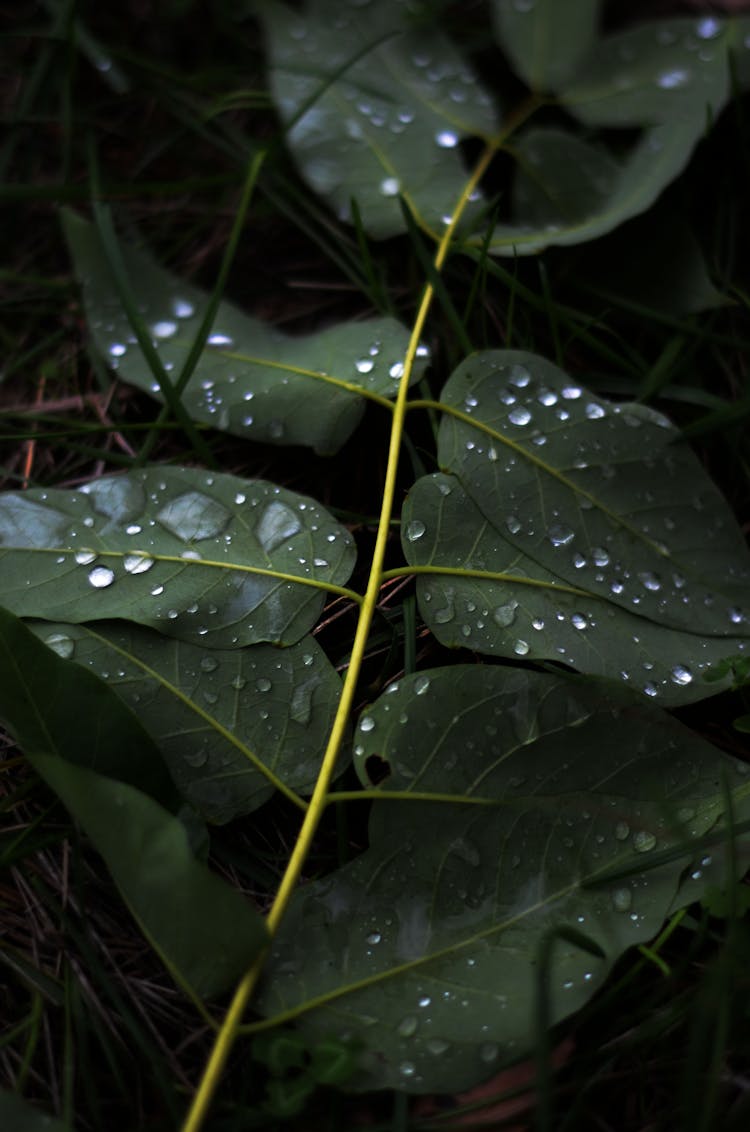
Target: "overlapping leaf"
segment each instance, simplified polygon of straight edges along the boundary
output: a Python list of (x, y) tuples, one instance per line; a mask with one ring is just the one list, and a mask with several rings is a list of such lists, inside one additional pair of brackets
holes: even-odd
[[(351, 536), (312, 499), (267, 483), (184, 468), (155, 467), (100, 479), (76, 491), (56, 490), (7, 493), (0, 498), (0, 561), (3, 573), (3, 601), (16, 615), (72, 622), (124, 618), (205, 647), (233, 648), (264, 641), (289, 645), (299, 640), (313, 627), (323, 606), (326, 591), (302, 583), (307, 579), (340, 586), (347, 580), (356, 554)], [(272, 576), (269, 571), (301, 578), (300, 583)]]
[(131, 708), (158, 747), (182, 796), (210, 822), (225, 822), (254, 810), (273, 794), (278, 779), (291, 791), (305, 794), (312, 790), (338, 702), (341, 681), (323, 651), (311, 636), (283, 650), (265, 644), (234, 650), (210, 650), (171, 639), (142, 628), (115, 623), (78, 625), (36, 622), (30, 627), (52, 650), (94, 671)]
[(499, 577), (422, 576), (418, 582), (418, 605), (428, 625), (442, 643), (499, 655), (558, 660), (580, 670), (622, 679), (668, 705), (700, 698), (717, 690), (700, 679), (707, 665), (749, 649), (750, 568), (745, 542), (728, 506), (667, 420), (640, 404), (616, 405), (590, 393), (545, 359), (524, 352), (496, 351), (475, 355), (456, 369), (441, 397), (462, 416), (444, 415), (439, 432), (439, 462), (447, 473), (422, 478), (409, 493), (403, 517), (403, 549), (411, 565), (493, 573)]
[[(181, 397), (192, 419), (232, 433), (268, 443), (308, 446), (323, 454), (335, 453), (358, 425), (366, 403), (358, 388), (390, 398), (397, 390), (409, 333), (392, 317), (336, 325), (308, 336), (293, 338), (239, 311), (230, 302), (222, 302), (201, 357)], [(160, 387), (139, 346), (120, 299), (96, 226), (67, 211), (63, 216), (65, 232), (83, 293), (89, 328), (96, 347), (119, 377), (161, 400)], [(169, 377), (176, 381), (190, 351), (208, 300), (206, 294), (157, 265), (148, 254), (124, 244), (121, 252), (143, 318)], [(422, 371), (425, 362), (417, 360), (415, 378)], [(335, 381), (353, 386), (350, 391)]]
[[(261, 1005), (265, 1014), (296, 1010), (306, 1033), (335, 1035), (362, 1047), (354, 1087), (451, 1092), (472, 1086), (531, 1045), (542, 947), (554, 936), (549, 974), (552, 1018), (560, 1019), (587, 1002), (624, 949), (653, 936), (670, 910), (698, 898), (708, 884), (722, 885), (726, 864), (720, 827), (728, 789), (736, 822), (750, 815), (748, 768), (721, 754), (644, 700), (605, 681), (577, 681), (499, 667), (458, 666), (410, 676), (391, 688), (359, 719), (354, 757), (364, 783), (380, 781), (382, 791), (406, 792), (407, 798), (375, 801), (370, 821), (370, 846), (358, 859), (300, 891), (276, 940)], [(716, 845), (691, 848), (691, 841), (711, 831)]]
[[(343, 219), (351, 219), (350, 202), (355, 198), (366, 230), (376, 237), (388, 237), (406, 230), (398, 199), (401, 193), (424, 222), (439, 231), (461, 195), (466, 178), (458, 147), (461, 139), (470, 135), (490, 136), (498, 129), (495, 112), (473, 69), (424, 15), (416, 19), (406, 4), (391, 0), (366, 5), (336, 0), (317, 0), (294, 12), (281, 3), (264, 4), (260, 9), (268, 43), (271, 91), (284, 123), (290, 127), (286, 140), (308, 185), (327, 198)], [(467, 209), (467, 221), (481, 208), (478, 200)]]
[(557, 0), (494, 0), (492, 7), (497, 38), (512, 61), (515, 71), (533, 90), (542, 91), (555, 90), (564, 82), (574, 77), (581, 62), (595, 43), (601, 0), (567, 0), (563, 5)]
[(119, 890), (148, 939), (178, 981), (197, 995), (217, 994), (231, 986), (266, 943), (265, 925), (259, 913), (225, 882), (194, 858), (183, 823), (135, 783), (174, 806), (176, 800), (163, 781), (164, 770), (158, 750), (136, 716), (92, 673), (57, 656), (6, 610), (0, 610), (0, 717), (15, 734), (29, 761), (59, 796), (102, 855)]

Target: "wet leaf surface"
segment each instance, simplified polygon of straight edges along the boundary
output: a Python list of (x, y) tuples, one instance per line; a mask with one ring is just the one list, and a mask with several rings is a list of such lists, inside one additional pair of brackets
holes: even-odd
[[(373, 759), (389, 771), (379, 789), (408, 796), (373, 803), (368, 848), (359, 858), (299, 891), (274, 944), (261, 1005), (265, 1014), (299, 1009), (298, 1023), (308, 1035), (333, 1034), (362, 1045), (354, 1088), (397, 1088), (415, 1092), (462, 1090), (493, 1075), (501, 1064), (531, 1045), (541, 950), (553, 939), (549, 970), (551, 1018), (558, 1020), (582, 1006), (602, 983), (616, 958), (626, 949), (653, 936), (670, 910), (695, 900), (724, 873), (722, 779), (731, 793), (735, 822), (750, 814), (750, 786), (746, 766), (735, 762), (626, 689), (604, 681), (578, 681), (501, 667), (456, 666), (419, 673), (394, 684), (360, 717), (355, 739), (355, 766), (366, 785)], [(717, 849), (691, 849), (690, 840), (715, 830)], [(672, 847), (675, 858), (650, 869), (649, 856)], [(610, 872), (630, 874), (606, 881)]]
[(464, 415), (460, 420), (445, 413), (439, 430), (439, 461), (445, 472), (421, 478), (409, 494), (403, 515), (402, 545), (409, 564), (500, 574), (500, 578), (425, 576), (418, 579), (419, 608), (429, 627), (444, 644), (505, 656), (559, 661), (579, 670), (621, 679), (667, 705), (699, 699), (716, 691), (699, 678), (708, 665), (749, 648), (750, 567), (743, 536), (722, 497), (666, 418), (639, 404), (614, 404), (590, 392), (542, 357), (516, 351), (492, 351), (473, 356), (455, 370), (441, 399)]
[(146, 629), (115, 622), (80, 625), (33, 622), (31, 628), (50, 649), (97, 674), (136, 715), (157, 746), (183, 798), (212, 823), (225, 822), (257, 809), (274, 794), (276, 779), (296, 793), (308, 794), (314, 785), (340, 694), (340, 678), (312, 636), (282, 650), (265, 644), (232, 650), (207, 649), (168, 638)]
[(314, 500), (266, 482), (184, 468), (154, 467), (97, 480), (76, 491), (57, 489), (5, 493), (0, 500), (0, 556), (4, 580), (3, 602), (18, 615), (76, 622), (122, 617), (201, 646), (231, 648), (261, 642), (293, 644), (313, 627), (322, 608), (326, 591), (253, 571), (269, 571), (341, 585), (349, 578), (355, 553), (352, 537)]

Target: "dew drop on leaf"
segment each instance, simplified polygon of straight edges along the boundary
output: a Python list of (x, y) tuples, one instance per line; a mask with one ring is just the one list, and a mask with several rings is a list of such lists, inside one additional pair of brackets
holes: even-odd
[(154, 564), (154, 560), (146, 555), (138, 553), (124, 556), (123, 564), (124, 568), (127, 573), (136, 575), (147, 572)]
[(173, 337), (177, 330), (177, 324), (170, 320), (164, 320), (156, 322), (151, 328), (154, 338), (162, 340)]
[(513, 601), (498, 607), (493, 612), (493, 618), (498, 625), (502, 628), (509, 627), (516, 620), (516, 610), (518, 606), (518, 602)]
[(422, 695), (426, 693), (430, 686), (430, 678), (426, 675), (420, 675), (415, 681), (414, 685), (415, 695)]
[(75, 643), (68, 635), (61, 633), (52, 633), (45, 638), (45, 643), (59, 656), (64, 659), (69, 659), (74, 655), (75, 647)]
[(616, 888), (612, 893), (612, 902), (613, 908), (617, 911), (624, 912), (628, 911), (632, 904), (632, 891), (628, 888)]
[(527, 425), (532, 420), (532, 413), (524, 406), (519, 405), (512, 409), (508, 416), (509, 421), (513, 424), (519, 426)]
[(257, 690), (264, 693), (270, 691), (272, 687), (271, 681), (268, 678), (262, 677), (256, 681), (256, 686)]
[(691, 671), (686, 667), (682, 665), (675, 665), (671, 671), (671, 679), (673, 683), (680, 686), (684, 686), (690, 684), (693, 678)]
[(160, 524), (181, 540), (187, 542), (215, 537), (223, 530), (231, 517), (227, 508), (217, 501), (199, 492), (191, 491), (182, 494), (169, 502), (157, 513), (156, 517)]
[(301, 523), (295, 513), (285, 504), (279, 501), (273, 501), (266, 507), (255, 530), (256, 537), (265, 551), (270, 553), (284, 542), (298, 534), (302, 529)]
[(455, 132), (448, 130), (441, 130), (436, 135), (435, 140), (438, 146), (445, 149), (455, 148), (458, 143), (458, 136)]
[(172, 305), (172, 310), (175, 316), (179, 319), (186, 319), (192, 317), (196, 309), (191, 301), (180, 298), (174, 298)]
[(408, 1015), (400, 1022), (397, 1028), (397, 1033), (402, 1037), (411, 1037), (416, 1033), (419, 1024), (417, 1018), (413, 1015)]
[(74, 558), (75, 562), (79, 565), (90, 565), (95, 559), (97, 557), (96, 552), (88, 549), (81, 549), (75, 553)]
[(548, 537), (551, 544), (555, 547), (566, 545), (573, 541), (575, 534), (573, 530), (560, 524), (552, 524), (548, 531)]
[(499, 1046), (495, 1043), (488, 1042), (482, 1044), (479, 1049), (479, 1056), (482, 1061), (489, 1064), (495, 1061), (499, 1055)]
[(93, 568), (88, 575), (88, 580), (90, 585), (98, 589), (107, 587), (113, 583), (115, 578), (114, 571), (108, 567), (100, 566)]
[(628, 823), (624, 821), (617, 822), (615, 829), (615, 836), (617, 840), (622, 841), (626, 840), (630, 832), (630, 828)]
[(633, 839), (633, 848), (638, 852), (647, 852), (654, 848), (656, 844), (656, 837), (648, 831), (642, 830), (634, 834)]
[(424, 535), (426, 528), (424, 523), (420, 520), (411, 520), (406, 527), (406, 537), (408, 541), (413, 542), (419, 539)]
[(215, 671), (218, 667), (219, 663), (217, 659), (210, 655), (206, 655), (201, 659), (200, 666), (203, 672), (209, 672)]
[(375, 721), (369, 716), (365, 716), (359, 721), (359, 726), (360, 730), (364, 732), (368, 732), (372, 731), (375, 727)]
[(523, 656), (529, 652), (529, 646), (526, 641), (519, 639), (515, 641), (513, 648), (516, 655)]

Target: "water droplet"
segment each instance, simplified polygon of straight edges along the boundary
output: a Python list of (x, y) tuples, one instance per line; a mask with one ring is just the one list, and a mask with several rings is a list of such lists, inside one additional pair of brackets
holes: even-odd
[(271, 681), (268, 678), (262, 677), (256, 681), (256, 686), (257, 690), (264, 693), (270, 691), (272, 687)]
[(493, 618), (498, 626), (505, 628), (510, 626), (516, 620), (516, 610), (518, 607), (518, 602), (514, 600), (496, 608), (493, 613)]
[(369, 716), (363, 716), (359, 723), (359, 729), (364, 732), (371, 732), (375, 727), (375, 721)]
[(205, 672), (211, 672), (217, 669), (219, 664), (218, 660), (213, 656), (207, 655), (201, 659), (200, 668)]
[(219, 534), (229, 522), (231, 515), (227, 508), (217, 501), (199, 492), (192, 491), (181, 494), (161, 508), (156, 517), (160, 524), (181, 540), (186, 542), (211, 538)]
[(606, 415), (605, 409), (599, 403), (590, 403), (586, 406), (585, 413), (587, 418), (592, 419), (600, 419)]
[(675, 68), (661, 73), (656, 80), (658, 86), (663, 89), (678, 89), (686, 85), (690, 77), (690, 72), (684, 69)]
[(207, 339), (207, 345), (214, 348), (228, 348), (234, 345), (233, 339), (224, 333), (216, 332), (210, 335)]
[(303, 529), (296, 514), (285, 504), (279, 501), (274, 501), (266, 507), (260, 520), (255, 529), (255, 534), (264, 550), (269, 554), (282, 544), (299, 533)]
[(584, 630), (588, 628), (589, 624), (587, 619), (582, 613), (574, 613), (571, 617), (571, 622), (574, 628), (578, 630)]
[(68, 635), (61, 633), (52, 633), (45, 638), (45, 643), (59, 656), (64, 659), (69, 659), (74, 655), (75, 647), (75, 643)]
[(617, 840), (622, 841), (626, 840), (630, 833), (630, 828), (628, 823), (624, 821), (617, 822), (615, 829), (615, 836)]
[(513, 648), (516, 655), (523, 656), (529, 652), (529, 646), (526, 641), (519, 639), (515, 641)]
[(420, 520), (412, 520), (407, 524), (405, 533), (408, 541), (413, 542), (419, 539), (424, 535), (426, 528), (424, 523)]
[(612, 893), (612, 903), (613, 907), (616, 911), (625, 912), (629, 910), (632, 904), (632, 893), (631, 889), (625, 887), (616, 889)]
[(154, 564), (154, 560), (144, 553), (137, 553), (135, 554), (126, 555), (123, 561), (123, 565), (126, 572), (130, 574), (139, 574), (147, 572)]
[(419, 1025), (417, 1018), (412, 1015), (408, 1015), (399, 1024), (397, 1028), (397, 1033), (402, 1037), (412, 1037), (416, 1032)]
[(418, 1000), (418, 1005), (420, 1008), (424, 1008), (428, 1007), (431, 1003), (432, 999), (429, 995), (421, 995)]
[(399, 1065), (399, 1071), (402, 1076), (406, 1078), (412, 1077), (416, 1072), (416, 1068), (413, 1062), (405, 1061)]
[(404, 365), (400, 362), (396, 362), (389, 367), (389, 376), (395, 380), (401, 378), (404, 372)]
[(580, 387), (573, 385), (566, 385), (561, 389), (562, 397), (567, 400), (576, 400), (580, 398), (582, 394), (582, 390)]
[(88, 580), (91, 586), (98, 589), (107, 587), (113, 583), (115, 579), (114, 571), (107, 567), (99, 566), (93, 568), (88, 575)]
[(671, 679), (673, 683), (682, 686), (690, 684), (693, 678), (691, 671), (683, 665), (675, 665), (671, 671)]
[(647, 852), (654, 848), (656, 844), (656, 838), (652, 833), (642, 830), (637, 832), (633, 836), (633, 848), (638, 852)]
[(442, 1039), (432, 1038), (425, 1043), (425, 1047), (429, 1053), (438, 1056), (446, 1052), (450, 1049), (450, 1044)]
[(533, 628), (538, 631), (543, 630), (545, 624), (544, 619), (537, 617), (533, 618), (531, 623)]
[(545, 406), (550, 407), (556, 404), (558, 400), (557, 394), (554, 391), (546, 389), (542, 389), (538, 394), (537, 398), (540, 403)]
[(175, 316), (179, 319), (187, 319), (193, 316), (195, 308), (191, 301), (180, 298), (174, 298), (172, 305), (172, 309)]
[(415, 695), (422, 695), (426, 693), (430, 686), (430, 678), (426, 675), (421, 675), (415, 680), (414, 687)]
[(700, 38), (705, 40), (714, 38), (722, 31), (722, 22), (715, 18), (709, 17), (705, 17), (698, 20), (695, 29), (696, 35)]
[(83, 548), (75, 553), (74, 558), (75, 562), (80, 565), (89, 565), (94, 561), (97, 556), (93, 550)]
[(593, 560), (596, 566), (603, 567), (609, 564), (610, 560), (610, 557), (608, 553), (604, 548), (598, 547), (594, 547), (592, 550), (592, 554)]
[(508, 416), (509, 421), (515, 425), (519, 426), (523, 426), (529, 423), (532, 418), (531, 412), (524, 406), (519, 405), (512, 409)]
[(374, 367), (374, 361), (370, 358), (363, 358), (356, 361), (355, 367), (360, 374), (366, 374), (372, 371)]
[(453, 620), (455, 612), (452, 602), (448, 599), (448, 604), (443, 608), (435, 612), (432, 619), (438, 624), (446, 624)]
[(548, 531), (548, 537), (553, 546), (556, 547), (569, 544), (574, 539), (575, 535), (574, 531), (564, 525), (557, 523), (551, 525)]
[(112, 343), (109, 347), (109, 352), (112, 357), (121, 357), (125, 355), (127, 351), (126, 345), (119, 343)]
[(499, 1047), (496, 1043), (488, 1042), (480, 1045), (479, 1052), (480, 1059), (487, 1064), (493, 1062), (499, 1057)]
[(658, 688), (653, 682), (649, 681), (644, 686), (643, 690), (645, 694), (652, 698), (657, 696), (658, 692)]
[(151, 327), (151, 331), (154, 337), (161, 340), (170, 338), (177, 332), (177, 323), (170, 320), (163, 320), (157, 322)]
[(382, 936), (381, 932), (377, 931), (374, 931), (366, 937), (366, 941), (368, 944), (373, 946), (378, 944), (381, 942)]
[(512, 534), (516, 534), (521, 530), (522, 524), (518, 517), (514, 515), (509, 515), (505, 521), (508, 531)]
[(656, 592), (661, 589), (661, 579), (655, 574), (646, 570), (646, 572), (641, 572), (637, 575), (645, 587), (645, 588), (652, 592)]
[(440, 130), (435, 136), (435, 141), (439, 147), (448, 149), (456, 147), (459, 139), (457, 134), (455, 132), (448, 130)]
[(382, 180), (380, 184), (380, 190), (383, 195), (387, 197), (394, 197), (398, 195), (400, 188), (400, 183), (396, 177), (387, 177)]

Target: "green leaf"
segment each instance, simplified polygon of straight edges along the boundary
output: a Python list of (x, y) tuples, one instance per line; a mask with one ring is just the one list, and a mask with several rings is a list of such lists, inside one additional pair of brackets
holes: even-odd
[(20, 1096), (4, 1089), (0, 1089), (0, 1125), (9, 1132), (72, 1132), (70, 1125), (47, 1114), (34, 1107)]
[[(490, 99), (471, 68), (426, 17), (414, 18), (403, 4), (390, 0), (352, 8), (334, 0), (315, 0), (299, 13), (280, 3), (264, 4), (260, 9), (268, 44), (271, 92), (284, 124), (288, 127), (287, 142), (306, 182), (329, 201), (342, 220), (351, 220), (350, 199), (356, 199), (364, 228), (378, 239), (406, 231), (398, 197), (400, 193), (425, 224), (440, 232), (445, 215), (452, 213), (467, 180), (457, 143), (469, 135), (492, 136), (499, 126)], [(481, 207), (478, 198), (465, 213), (470, 219)]]
[(512, 61), (515, 71), (535, 91), (553, 90), (576, 74), (581, 61), (594, 45), (601, 4), (599, 0), (568, 0), (563, 4), (558, 0), (493, 0), (492, 10), (497, 41)]
[(42, 751), (143, 789), (168, 806), (177, 804), (174, 785), (164, 763), (142, 723), (95, 675), (65, 662), (49, 648), (45, 647), (23, 623), (0, 607), (0, 717), (25, 751)]
[(5, 493), (0, 500), (0, 559), (3, 571), (3, 601), (15, 614), (77, 623), (120, 616), (183, 640), (209, 647), (232, 648), (263, 641), (292, 644), (313, 628), (323, 606), (325, 590), (272, 576), (274, 572), (337, 586), (348, 580), (355, 554), (352, 537), (312, 499), (267, 483), (191, 469), (156, 466), (94, 481), (75, 491), (56, 489)]
[(340, 679), (321, 648), (310, 635), (283, 651), (265, 644), (234, 650), (210, 650), (163, 637), (147, 629), (115, 623), (79, 625), (36, 622), (30, 628), (55, 651), (94, 671), (137, 716), (159, 749), (183, 797), (210, 822), (221, 823), (251, 812), (270, 798), (279, 779), (287, 789), (304, 794), (312, 792), (340, 694)]
[(513, 223), (496, 225), (489, 246), (492, 254), (535, 254), (549, 246), (564, 246), (580, 244), (606, 234), (625, 221), (644, 212), (683, 170), (704, 130), (703, 119), (647, 128), (624, 157), (610, 155), (603, 146), (591, 143), (558, 128), (534, 127), (515, 138), (512, 152), (519, 163), (513, 190)]
[[(419, 578), (417, 593), (422, 616), (441, 642), (497, 655), (556, 660), (580, 670), (622, 679), (667, 705), (699, 699), (718, 690), (697, 678), (706, 666), (748, 648), (749, 561), (744, 539), (727, 505), (678, 434), (661, 415), (640, 404), (616, 405), (590, 392), (542, 357), (515, 350), (477, 353), (456, 370), (443, 391), (442, 401), (463, 416), (444, 415), (439, 432), (439, 463), (449, 473), (422, 477), (409, 494), (402, 518), (402, 545), (410, 565), (436, 568), (437, 574)], [(459, 576), (465, 570), (479, 572), (480, 577)], [(441, 567), (458, 573), (440, 576)]]
[[(266, 946), (267, 935), (263, 918), (245, 899), (192, 855), (185, 826), (141, 791), (49, 754), (27, 751), (28, 760), (56, 793), (102, 855), (118, 889), (148, 939), (175, 979), (197, 997), (218, 995), (231, 987)], [(77, 665), (69, 665), (72, 672), (85, 676)]]
[(718, 19), (701, 17), (664, 20), (635, 26), (607, 37), (596, 44), (579, 68), (573, 81), (557, 92), (563, 105), (587, 126), (629, 127), (656, 124), (700, 121), (705, 124), (708, 116), (717, 116), (730, 93), (727, 54), (730, 38), (725, 23)]
[[(222, 301), (204, 351), (181, 397), (192, 419), (233, 434), (275, 444), (306, 445), (325, 455), (336, 452), (357, 426), (364, 412), (365, 399), (360, 390), (383, 397), (395, 396), (409, 337), (407, 330), (392, 317), (336, 325), (310, 335), (293, 338), (243, 313), (230, 303)], [(88, 324), (95, 347), (123, 380), (162, 400), (160, 389), (137, 342), (122, 305), (95, 225), (65, 210), (62, 223), (83, 293)], [(177, 380), (198, 331), (208, 295), (157, 265), (150, 255), (126, 244), (121, 246), (124, 262), (161, 359), (172, 380)], [(416, 366), (415, 379), (425, 367), (421, 359)]]
[[(458, 666), (416, 674), (391, 687), (359, 720), (354, 759), (365, 783), (373, 765), (390, 773), (381, 790), (399, 792), (399, 799), (375, 801), (370, 818), (369, 847), (359, 858), (298, 892), (274, 945), (259, 1006), (265, 1015), (295, 1017), (309, 1041), (322, 1034), (363, 1043), (353, 1087), (453, 1092), (474, 1086), (532, 1045), (539, 956), (555, 932), (550, 969), (550, 1018), (555, 1022), (581, 1007), (600, 986), (622, 951), (654, 936), (670, 909), (696, 901), (724, 876), (722, 777), (731, 793), (734, 821), (750, 816), (750, 781), (745, 767), (703, 742), (666, 714), (623, 689), (603, 681), (577, 681), (495, 666)], [(691, 841), (711, 831), (718, 849), (691, 848)], [(671, 859), (658, 858), (659, 851), (673, 848)], [(613, 870), (630, 874), (608, 881)]]

